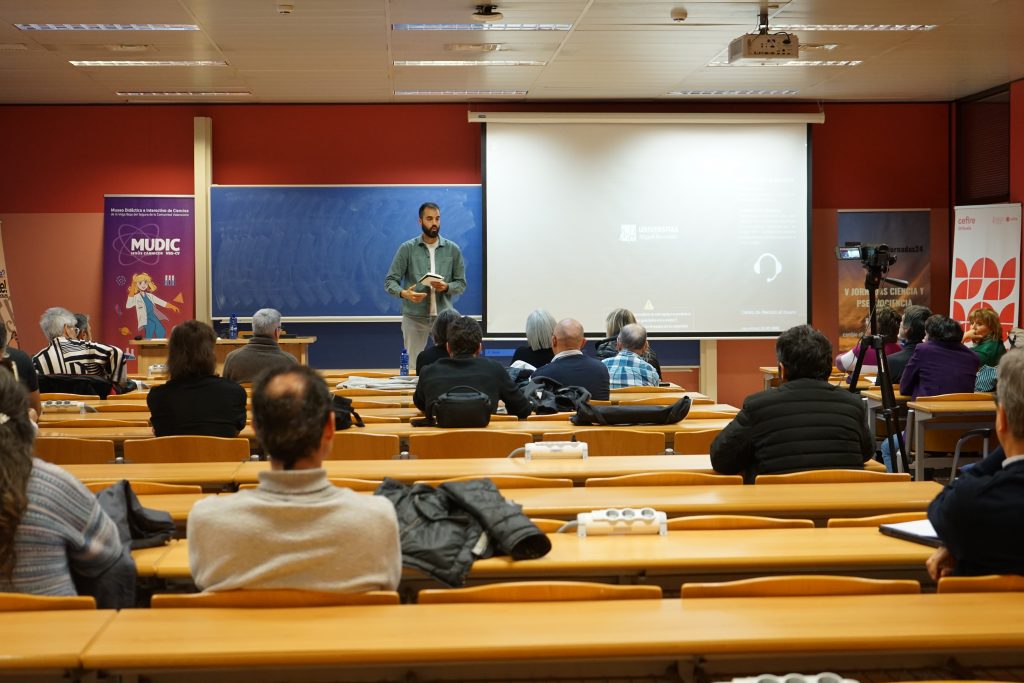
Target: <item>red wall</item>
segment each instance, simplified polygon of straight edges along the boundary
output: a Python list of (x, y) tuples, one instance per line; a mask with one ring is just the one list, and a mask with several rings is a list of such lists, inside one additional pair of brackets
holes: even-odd
[[(1010, 202), (1024, 203), (1024, 79), (1011, 84), (1010, 95)], [(1019, 325), (1024, 326), (1024, 293), (1023, 291), (1018, 308), (1020, 310)], [(1024, 262), (1024, 239), (1022, 239), (1021, 262)]]
[[(468, 105), (426, 105), (0, 106), (0, 129), (19, 133), (0, 138), (0, 218), (17, 319), (27, 349), (40, 348), (43, 340), (34, 322), (48, 305), (68, 305), (96, 314), (100, 311), (98, 251), (102, 233), (103, 194), (188, 194), (192, 192), (192, 117), (209, 115), (213, 120), (213, 180), (221, 184), (408, 183), (473, 183), (481, 181), (479, 127), (467, 122)], [(824, 106), (826, 124), (812, 126), (812, 323), (836, 339), (835, 211), (839, 209), (932, 208), (933, 289), (942, 300), (948, 288), (950, 189), (949, 107), (944, 104), (837, 104)], [(772, 340), (723, 341), (719, 345), (719, 399), (734, 404), (762, 385), (758, 365), (775, 365)], [(684, 111), (694, 107), (574, 104), (533, 106), (528, 109)], [(73, 239), (56, 228), (47, 231), (21, 214), (51, 214), (55, 224), (70, 212), (94, 215), (74, 218)], [(740, 106), (704, 106), (700, 110), (814, 111), (814, 105)], [(1019, 200), (1024, 182), (1024, 166), (1019, 166), (1015, 182)], [(1018, 148), (1024, 145), (1019, 115), (1015, 120)], [(475, 109), (527, 109), (490, 104)], [(1024, 92), (1017, 86), (1015, 98), (1024, 103)]]

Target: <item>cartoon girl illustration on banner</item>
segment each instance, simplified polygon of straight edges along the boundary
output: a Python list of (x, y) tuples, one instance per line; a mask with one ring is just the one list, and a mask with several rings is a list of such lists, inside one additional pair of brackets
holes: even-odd
[(146, 339), (159, 338), (166, 338), (166, 330), (161, 321), (167, 320), (167, 316), (157, 310), (156, 306), (167, 308), (175, 312), (179, 310), (177, 306), (154, 295), (156, 289), (151, 277), (147, 272), (133, 274), (128, 290), (128, 298), (126, 302), (126, 309), (135, 308), (137, 319), (137, 327), (142, 337)]

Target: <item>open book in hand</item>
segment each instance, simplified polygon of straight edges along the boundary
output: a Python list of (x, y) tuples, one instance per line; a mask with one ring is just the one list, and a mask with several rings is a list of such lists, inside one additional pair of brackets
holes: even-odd
[(430, 287), (434, 282), (444, 283), (445, 281), (444, 277), (438, 274), (429, 272), (422, 276), (419, 281), (418, 284), (424, 285)]

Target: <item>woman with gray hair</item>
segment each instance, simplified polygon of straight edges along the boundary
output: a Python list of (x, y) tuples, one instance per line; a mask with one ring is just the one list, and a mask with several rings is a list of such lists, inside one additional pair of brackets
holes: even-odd
[(420, 374), (423, 368), (440, 359), (450, 357), (447, 348), (447, 334), (448, 326), (455, 320), (459, 319), (461, 315), (456, 309), (452, 308), (441, 311), (437, 316), (431, 328), (431, 335), (434, 345), (420, 352), (416, 359), (416, 375)]
[(526, 323), (526, 333), (528, 344), (517, 348), (512, 359), (513, 363), (520, 360), (530, 364), (535, 368), (539, 368), (551, 362), (554, 356), (552, 348), (552, 338), (557, 321), (551, 313), (543, 309), (536, 309), (529, 314)]

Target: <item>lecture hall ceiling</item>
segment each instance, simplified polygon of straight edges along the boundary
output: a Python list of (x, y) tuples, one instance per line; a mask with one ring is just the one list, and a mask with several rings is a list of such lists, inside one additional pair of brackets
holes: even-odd
[[(546, 30), (476, 30), (471, 0), (0, 0), (0, 103), (110, 103), (136, 101), (296, 103), (622, 100), (626, 101), (731, 100), (802, 101), (946, 101), (969, 95), (1024, 77), (1024, 0), (782, 0), (769, 5), (770, 27), (790, 26), (801, 42), (800, 64), (785, 66), (719, 66), (731, 39), (756, 29), (759, 2), (724, 0), (645, 2), (637, 0), (497, 0), (503, 26)], [(199, 30), (21, 30), (16, 24), (195, 25)], [(101, 61), (214, 62), (197, 66), (74, 66), (71, 61)], [(898, 26), (901, 30), (864, 30), (864, 26)], [(463, 25), (457, 30), (434, 30), (440, 25)], [(672, 13), (687, 15), (685, 21), (673, 22)], [(400, 30), (404, 24), (421, 30)]]

